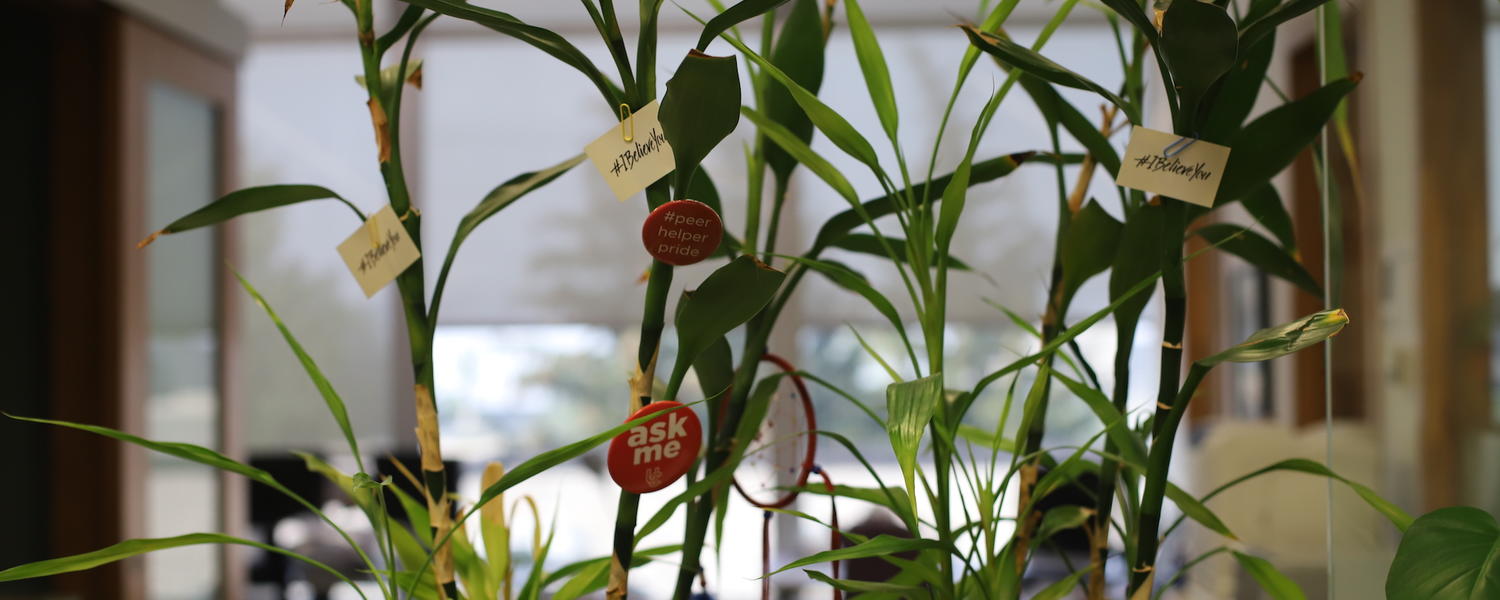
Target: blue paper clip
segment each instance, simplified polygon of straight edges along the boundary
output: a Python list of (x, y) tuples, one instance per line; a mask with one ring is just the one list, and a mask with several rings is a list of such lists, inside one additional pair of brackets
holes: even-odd
[(1162, 149), (1162, 156), (1169, 158), (1174, 157), (1180, 154), (1199, 140), (1193, 137), (1181, 137)]

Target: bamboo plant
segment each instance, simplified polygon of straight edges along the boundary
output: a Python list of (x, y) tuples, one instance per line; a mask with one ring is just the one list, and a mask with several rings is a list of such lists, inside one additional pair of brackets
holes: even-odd
[[(1019, 598), (1026, 568), (1059, 532), (1081, 528), (1091, 542), (1090, 560), (1033, 597), (1055, 600), (1082, 586), (1090, 598), (1157, 598), (1172, 582), (1156, 582), (1159, 543), (1187, 520), (1232, 540), (1235, 536), (1206, 503), (1241, 482), (1272, 472), (1303, 472), (1346, 484), (1407, 534), (1386, 587), (1392, 598), (1475, 598), (1500, 588), (1494, 563), (1495, 523), (1480, 511), (1448, 509), (1417, 519), (1316, 462), (1298, 459), (1272, 464), (1195, 498), (1166, 479), (1181, 421), (1203, 378), (1218, 363), (1269, 360), (1324, 342), (1349, 322), (1337, 306), (1264, 331), (1181, 370), (1187, 305), (1183, 243), (1194, 236), (1312, 294), (1324, 291), (1299, 260), (1290, 219), (1270, 182), (1333, 121), (1346, 155), (1351, 150), (1343, 101), (1358, 82), (1334, 50), (1323, 88), (1250, 119), (1272, 57), (1276, 27), (1324, 5), (1327, 0), (1101, 0), (1113, 35), (1124, 84), (1110, 90), (1046, 58), (1042, 50), (1080, 2), (1064, 0), (1030, 46), (1013, 41), (1004, 26), (1020, 0), (983, 0), (980, 23), (962, 27), (968, 40), (925, 172), (901, 148), (898, 100), (878, 36), (858, 0), (841, 3), (860, 72), (896, 165), (883, 164), (869, 138), (818, 97), (837, 1), (744, 0), (729, 6), (710, 0), (715, 11), (664, 87), (659, 118), (676, 160), (674, 173), (646, 188), (647, 209), (684, 197), (724, 210), (703, 159), (744, 121), (755, 128), (746, 153), (745, 227), (715, 254), (726, 261), (674, 305), (678, 355), (659, 386), (656, 364), (671, 302), (672, 265), (653, 260), (644, 290), (640, 341), (625, 414), (651, 401), (677, 399), (690, 369), (697, 374), (709, 419), (709, 440), (687, 487), (641, 525), (636, 494), (620, 494), (611, 555), (546, 570), (550, 539), (533, 504), (519, 498), (506, 513), (506, 490), (657, 415), (637, 419), (505, 469), (491, 464), (476, 499), (448, 495), (433, 395), (432, 343), (448, 273), (462, 242), (485, 220), (574, 167), (583, 156), (503, 182), (459, 222), (429, 297), (420, 261), (396, 278), (407, 325), (422, 457), (418, 473), (404, 472), (424, 493), (417, 499), (367, 473), (342, 399), (264, 299), (242, 278), (243, 287), (267, 313), (314, 382), (356, 460), (357, 474), (344, 474), (308, 455), (307, 467), (328, 477), (366, 514), (379, 542), (373, 556), (327, 516), (265, 473), (203, 447), (149, 440), (97, 426), (26, 419), (89, 431), (249, 477), (288, 495), (327, 522), (348, 542), (385, 598), (514, 598), (540, 598), (575, 598), (604, 588), (611, 599), (628, 595), (630, 568), (672, 553), (681, 554), (674, 598), (689, 598), (711, 526), (720, 540), (730, 480), (782, 374), (760, 377), (757, 368), (779, 317), (806, 274), (814, 273), (869, 301), (900, 337), (911, 379), (892, 368), (884, 415), (813, 374), (804, 374), (857, 405), (888, 433), (902, 481), (887, 484), (865, 459), (863, 449), (835, 431), (818, 432), (851, 451), (877, 479), (876, 488), (807, 489), (879, 505), (897, 515), (911, 536), (866, 538), (843, 532), (855, 544), (792, 561), (781, 571), (844, 558), (880, 557), (901, 570), (887, 582), (854, 581), (808, 572), (818, 582), (870, 598)], [(1007, 310), (1005, 318), (1036, 336), (1038, 349), (970, 383), (944, 376), (949, 275), (968, 266), (949, 253), (972, 186), (1012, 174), (1023, 162), (1054, 169), (1058, 218), (1044, 311), (1038, 324)], [(407, 189), (399, 140), (402, 96), (422, 67), (411, 55), (418, 36), (440, 14), (468, 20), (542, 50), (589, 78), (612, 115), (622, 105), (635, 112), (657, 98), (658, 23), (663, 0), (641, 0), (635, 53), (630, 53), (612, 0), (580, 0), (610, 54), (616, 81), (564, 37), (506, 13), (457, 0), (409, 0), (390, 30), (376, 35), (371, 1), (340, 0), (353, 15), (387, 202), (419, 247), (421, 214)], [(1094, 177), (1115, 177), (1121, 167), (1115, 134), (1143, 122), (1149, 92), (1166, 100), (1172, 133), (1235, 148), (1212, 210), (1117, 187), (1120, 220), (1087, 194)], [(212, 532), (161, 539), (131, 540), (94, 552), (0, 570), (0, 582), (77, 571), (158, 549), (205, 543), (243, 544), (281, 553), (332, 573), (364, 594), (349, 575), (285, 549)], [(355, 204), (318, 185), (277, 185), (236, 191), (169, 225), (151, 237), (219, 224), (246, 213), (317, 199), (338, 199), (364, 220)], [(1166, 317), (1156, 409), (1142, 418), (1128, 411), (1129, 367), (1137, 322), (1160, 282)], [(1053, 146), (975, 160), (999, 106), (1017, 85), (1042, 112)], [(849, 207), (824, 223), (801, 254), (783, 253), (780, 231), (799, 165)], [(970, 126), (963, 158), (940, 176), (937, 151), (966, 81), (985, 55), (1007, 76)], [(910, 333), (894, 303), (856, 270), (822, 256), (831, 248), (884, 256), (901, 281), (918, 330)], [(1046, 446), (1048, 403), (1081, 400), (1098, 417), (1098, 431), (1083, 445)], [(1111, 316), (1116, 330), (1113, 386), (1106, 390), (1075, 339)], [(1229, 553), (1276, 598), (1298, 598), (1302, 592), (1268, 562), (1225, 546), (1188, 562), (1178, 574), (1212, 556)], [(811, 147), (815, 131), (871, 172), (881, 195), (862, 201), (847, 177)], [(517, 579), (508, 526), (528, 504), (535, 522), (530, 573)], [(1091, 504), (1041, 509), (1044, 499), (1088, 474), (1098, 476)], [(1108, 272), (1109, 302), (1070, 324), (1078, 289)], [(1198, 221), (1214, 209), (1238, 202), (1271, 237), (1244, 226)], [(680, 544), (636, 549), (680, 509), (687, 515)], [(1091, 91), (1105, 104), (1097, 121), (1065, 100), (1056, 86)], [(1118, 553), (1132, 571), (1125, 588), (1108, 590), (1103, 565)], [(704, 54), (721, 37), (743, 58), (751, 90), (741, 92), (738, 58)], [(970, 409), (991, 399), (1003, 403), (992, 428), (974, 424)], [(757, 50), (737, 30), (754, 18), (760, 22)], [(746, 332), (737, 357), (725, 338), (736, 327)], [(1184, 515), (1163, 529), (1167, 499)], [(1452, 573), (1465, 585), (1462, 597), (1441, 584)], [(1081, 155), (1062, 152), (1064, 134), (1086, 150)], [(1019, 498), (1017, 515), (1002, 514), (1001, 499)], [(1113, 530), (1124, 543), (1118, 552), (1108, 544)], [(1020, 424), (1008, 422), (1019, 395)], [(1162, 87), (1147, 90), (1153, 67)], [(1323, 37), (1338, 35), (1325, 18)]]

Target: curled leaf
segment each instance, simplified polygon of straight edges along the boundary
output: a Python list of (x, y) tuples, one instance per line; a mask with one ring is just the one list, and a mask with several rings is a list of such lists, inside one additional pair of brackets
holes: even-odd
[(1202, 365), (1211, 366), (1224, 362), (1254, 362), (1268, 360), (1290, 354), (1321, 342), (1338, 333), (1349, 322), (1349, 318), (1343, 309), (1333, 309), (1316, 313), (1292, 322), (1258, 331), (1243, 342), (1222, 352), (1198, 361)]

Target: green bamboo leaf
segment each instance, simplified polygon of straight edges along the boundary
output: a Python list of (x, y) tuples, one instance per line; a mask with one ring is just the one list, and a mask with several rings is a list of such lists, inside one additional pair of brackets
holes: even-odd
[(1239, 540), (1229, 529), (1216, 514), (1195, 498), (1174, 484), (1167, 482), (1165, 494), (1167, 498), (1173, 501), (1186, 516), (1198, 522), (1214, 532), (1234, 540)]
[(1141, 7), (1140, 3), (1136, 0), (1101, 0), (1102, 3), (1127, 20), (1150, 41), (1154, 43), (1158, 37), (1158, 32), (1154, 24)]
[(610, 565), (609, 557), (589, 562), (588, 566), (578, 571), (576, 575), (566, 583), (552, 596), (554, 600), (574, 600), (599, 589), (607, 585), (608, 575)]
[(1500, 597), (1500, 527), (1494, 516), (1475, 507), (1456, 506), (1436, 510), (1417, 519), (1405, 533), (1388, 574), (1385, 587), (1388, 600), (1477, 600)]
[(1361, 77), (1357, 75), (1331, 82), (1316, 92), (1272, 110), (1252, 121), (1230, 140), (1230, 148), (1243, 150), (1231, 154), (1218, 190), (1218, 198), (1229, 200), (1241, 197), (1272, 178), (1292, 162), (1298, 154), (1316, 139), (1344, 97), (1354, 89)]
[(99, 550), (67, 557), (45, 560), (13, 567), (0, 572), (0, 582), (14, 581), (49, 576), (86, 570), (149, 552), (192, 545), (211, 544), (231, 544), (249, 546), (286, 556), (323, 570), (349, 585), (364, 599), (364, 594), (357, 585), (342, 573), (323, 563), (295, 552), (259, 542), (216, 533), (194, 533), (166, 538), (132, 539)]
[(1163, 15), (1161, 37), (1156, 47), (1171, 71), (1171, 78), (1178, 94), (1180, 112), (1196, 131), (1200, 102), (1220, 78), (1235, 66), (1238, 48), (1235, 23), (1223, 7), (1203, 2), (1173, 2)]
[(1034, 544), (1040, 546), (1054, 535), (1060, 532), (1081, 527), (1091, 519), (1096, 511), (1092, 509), (1076, 505), (1065, 505), (1048, 509), (1035, 535)]
[(1274, 186), (1268, 182), (1258, 187), (1247, 195), (1241, 198), (1241, 203), (1256, 221), (1272, 233), (1284, 250), (1296, 260), (1297, 256), (1297, 246), (1291, 218)]
[(1147, 452), (1144, 442), (1130, 431), (1128, 422), (1121, 413), (1103, 393), (1053, 370), (1051, 376), (1061, 382), (1075, 395), (1085, 402), (1104, 427), (1108, 428), (1106, 434), (1113, 443), (1128, 466), (1144, 473), (1147, 463)]
[(449, 246), (437, 278), (429, 311), (429, 320), (435, 322), (446, 285), (446, 281), (453, 263), (462, 244), (478, 226), (529, 193), (555, 180), (585, 159), (585, 154), (579, 154), (553, 166), (540, 170), (517, 175), (495, 187), (460, 220)]
[(740, 91), (736, 56), (718, 57), (707, 55), (695, 50), (689, 52), (667, 84), (659, 113), (663, 133), (672, 149), (676, 165), (674, 189), (680, 192), (688, 189), (693, 175), (707, 154), (735, 129), (739, 121)]
[(509, 14), (475, 5), (463, 0), (403, 0), (410, 4), (433, 10), (442, 14), (474, 22), (482, 26), (519, 40), (535, 47), (582, 72), (598, 89), (612, 112), (625, 98), (617, 85), (612, 82), (575, 46), (553, 31), (528, 24)]
[(761, 263), (752, 257), (742, 256), (715, 271), (684, 300), (675, 320), (678, 337), (678, 354), (667, 389), (676, 390), (693, 361), (717, 340), (758, 313), (770, 300), (783, 281), (785, 274)]
[(363, 472), (363, 464), (356, 436), (353, 432), (345, 404), (317, 365), (270, 306), (254, 287), (242, 276), (236, 272), (235, 276), (246, 291), (265, 312), (275, 325), (315, 386), (341, 431), (350, 450)]
[(873, 29), (859, 4), (858, 0), (846, 0), (845, 4), (848, 23), (857, 58), (872, 102), (882, 126), (892, 143), (896, 144), (898, 140), (899, 113), (888, 66)]
[(1000, 378), (1033, 364), (1039, 359), (1054, 352), (1059, 348), (1129, 301), (1144, 290), (1153, 287), (1160, 275), (1159, 271), (1153, 273), (1122, 293), (1107, 306), (1071, 326), (1036, 352), (1012, 362), (998, 370), (990, 373), (981, 379), (970, 393), (972, 397), (977, 397), (987, 386)]
[[(795, 0), (786, 21), (781, 28), (770, 61), (806, 90), (815, 95), (820, 89), (824, 73), (825, 51), (822, 22), (817, 0)], [(767, 82), (764, 94), (763, 112), (773, 121), (782, 125), (804, 143), (810, 142), (814, 125), (796, 102), (787, 88), (778, 82), (772, 80)], [(772, 141), (764, 147), (766, 161), (774, 175), (784, 186), (798, 162), (776, 142)]]
[(1248, 19), (1240, 33), (1240, 45), (1246, 47), (1257, 42), (1262, 38), (1270, 34), (1281, 24), (1314, 9), (1329, 0), (1290, 0), (1277, 5), (1263, 16), (1252, 21)]
[(1290, 354), (1321, 342), (1337, 334), (1350, 321), (1347, 315), (1341, 308), (1320, 312), (1277, 326), (1260, 330), (1236, 346), (1196, 362), (1208, 367), (1224, 362), (1253, 362), (1269, 360)]
[[(732, 351), (726, 338), (722, 336), (710, 344), (693, 362), (693, 370), (697, 376), (703, 397), (715, 397), (730, 387), (733, 379), (735, 366), (733, 362)], [(711, 409), (717, 408), (711, 405)]]
[(1205, 114), (1200, 133), (1203, 140), (1225, 145), (1239, 132), (1254, 106), (1264, 82), (1272, 57), (1275, 45), (1274, 32), (1248, 48), (1242, 47), (1238, 50), (1239, 59), (1224, 77), (1218, 91), (1204, 107)]
[(1094, 92), (1118, 107), (1127, 114), (1133, 113), (1121, 98), (1109, 90), (1027, 48), (1002, 37), (986, 33), (972, 26), (963, 26), (964, 30), (973, 45), (997, 58), (1005, 64), (1055, 84)]
[(909, 514), (911, 510), (910, 506), (907, 502), (908, 496), (903, 489), (891, 487), (885, 489), (849, 486), (835, 483), (834, 489), (831, 493), (820, 483), (809, 482), (801, 492), (819, 495), (831, 495), (835, 497), (844, 498), (866, 502), (892, 510), (895, 514)]
[(1282, 471), (1294, 471), (1331, 478), (1346, 485), (1376, 510), (1388, 518), (1399, 531), (1407, 531), (1414, 521), (1405, 511), (1381, 497), (1368, 487), (1344, 478), (1320, 463), (1305, 459), (1288, 459), (1257, 470), (1223, 484), (1202, 498), (1201, 502), (1205, 503), (1213, 497), (1243, 482), (1267, 473)]
[[(841, 150), (865, 164), (880, 178), (885, 174), (879, 165), (878, 158), (868, 140), (861, 134), (840, 114), (822, 102), (811, 92), (799, 84), (774, 64), (754, 52), (736, 39), (725, 37), (736, 49), (760, 66), (763, 72), (785, 87), (797, 104), (820, 131)], [(778, 140), (778, 144), (787, 145)]]
[(396, 23), (389, 31), (378, 38), (376, 46), (377, 55), (381, 55), (403, 37), (416, 25), (423, 15), (424, 9), (418, 6), (408, 5), (403, 11)]
[[(769, 117), (748, 107), (741, 107), (741, 113), (755, 123), (760, 132), (793, 158), (796, 162), (805, 166), (837, 192), (842, 197), (851, 204), (858, 203), (858, 197), (852, 185), (843, 174), (826, 159), (816, 152), (803, 140), (797, 137), (795, 133), (775, 122)], [(853, 218), (861, 224), (865, 223), (856, 212)]]
[(869, 598), (873, 594), (886, 594), (899, 598), (915, 598), (922, 597), (926, 592), (926, 588), (920, 586), (886, 582), (878, 582), (844, 579), (836, 579), (817, 571), (804, 569), (804, 573), (812, 579), (838, 589), (859, 594), (861, 598)]
[(208, 448), (191, 444), (176, 442), (161, 442), (150, 440), (105, 427), (63, 421), (19, 416), (2, 413), (10, 418), (22, 421), (59, 426), (84, 431), (137, 445), (147, 449), (241, 475), (259, 483), (282, 489), (280, 485), (269, 473), (234, 460)]
[(1222, 223), (1202, 227), (1194, 232), (1214, 247), (1239, 257), (1270, 275), (1286, 280), (1312, 295), (1321, 297), (1321, 287), (1305, 267), (1286, 250), (1246, 227)]
[(703, 30), (696, 46), (697, 51), (703, 51), (716, 37), (740, 23), (760, 15), (775, 8), (787, 0), (742, 0), (708, 21)]
[[(862, 202), (859, 211), (852, 208), (836, 214), (822, 225), (814, 240), (812, 256), (866, 223), (862, 214), (873, 220), (895, 213), (896, 208), (895, 197), (903, 197), (908, 193), (914, 198), (928, 197), (929, 192), (927, 184), (915, 184), (908, 190)], [(960, 184), (972, 186), (991, 181), (1010, 174), (1022, 163), (1035, 156), (1036, 152), (1021, 152), (1002, 156), (974, 163), (968, 180)], [(936, 200), (941, 199), (954, 178), (954, 173), (932, 179), (930, 196)]]
[(911, 504), (915, 507), (915, 471), (917, 456), (923, 434), (937, 409), (938, 403), (943, 401), (942, 374), (938, 373), (910, 381), (894, 383), (887, 387), (887, 431), (897, 460), (902, 471)]
[(1060, 600), (1068, 596), (1077, 585), (1080, 579), (1091, 571), (1094, 566), (1090, 565), (1082, 569), (1076, 570), (1063, 579), (1055, 582), (1033, 596), (1031, 600)]
[(860, 295), (874, 308), (891, 323), (892, 327), (901, 337), (905, 345), (909, 345), (903, 322), (893, 303), (870, 285), (864, 275), (846, 266), (836, 262), (798, 257), (792, 257), (793, 260), (823, 275), (831, 282), (847, 290)]
[(151, 243), (159, 236), (219, 224), (241, 215), (312, 200), (336, 199), (348, 206), (362, 222), (366, 217), (352, 204), (327, 188), (313, 185), (274, 185), (248, 188), (232, 192), (197, 210), (174, 221), (139, 243), (137, 247), (143, 247)]
[(1092, 122), (1064, 98), (1047, 82), (1032, 75), (1023, 74), (1017, 79), (1049, 124), (1060, 125), (1074, 137), (1112, 178), (1118, 175), (1120, 159), (1115, 148), (1099, 129), (1098, 125)]
[[(830, 247), (837, 248), (863, 254), (871, 255), (886, 259), (890, 259), (880, 241), (875, 235), (862, 233), (850, 233), (832, 243)], [(906, 239), (886, 237), (886, 240), (896, 255), (896, 260), (903, 263), (907, 261)], [(970, 272), (972, 268), (965, 262), (953, 257), (949, 257), (948, 268)]]
[(1064, 305), (1088, 279), (1108, 269), (1115, 260), (1120, 248), (1123, 225), (1103, 210), (1097, 202), (1090, 200), (1073, 216), (1067, 228), (1061, 250), (1061, 261), (1063, 272), (1063, 289)]
[(787, 564), (767, 575), (773, 575), (791, 569), (830, 561), (893, 555), (898, 553), (928, 550), (946, 550), (945, 546), (936, 540), (917, 538), (899, 538), (883, 534), (854, 545), (839, 549), (819, 552)]
[[(1114, 314), (1117, 332), (1119, 339), (1133, 339), (1139, 318), (1154, 292), (1137, 294), (1126, 300), (1120, 301), (1136, 283), (1156, 272), (1160, 267), (1163, 248), (1162, 232), (1164, 207), (1146, 204), (1128, 215), (1121, 231), (1119, 248), (1115, 255), (1109, 278), (1109, 297), (1112, 302), (1122, 302)], [(1128, 348), (1128, 344), (1122, 344), (1121, 348)]]
[(1283, 574), (1267, 561), (1261, 558), (1237, 552), (1232, 552), (1235, 558), (1248, 573), (1253, 577), (1263, 590), (1276, 600), (1306, 600), (1306, 596), (1297, 584)]
[(996, 449), (1007, 452), (1016, 453), (1016, 444), (1014, 440), (995, 436), (993, 432), (987, 431), (972, 425), (960, 424), (957, 430), (958, 436), (972, 443), (991, 449)]

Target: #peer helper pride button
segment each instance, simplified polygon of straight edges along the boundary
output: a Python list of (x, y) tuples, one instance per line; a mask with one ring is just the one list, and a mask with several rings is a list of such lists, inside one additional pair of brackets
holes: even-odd
[(676, 200), (661, 205), (649, 215), (644, 224), (642, 234), (645, 247), (650, 255), (665, 263), (677, 266), (694, 264), (709, 257), (719, 246), (722, 236), (722, 223), (715, 211), (704, 203), (692, 200)]
[[(613, 480), (625, 491), (640, 494), (656, 491), (666, 487), (684, 475), (696, 459), (701, 446), (702, 435), (700, 422), (692, 409), (680, 408), (662, 414), (615, 437), (610, 444), (607, 457), (608, 470)], [(642, 407), (628, 418), (627, 422), (684, 405), (674, 401), (657, 401)]]

